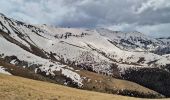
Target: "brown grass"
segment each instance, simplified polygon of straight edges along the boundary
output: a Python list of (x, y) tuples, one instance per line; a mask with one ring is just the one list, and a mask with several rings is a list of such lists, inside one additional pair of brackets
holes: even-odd
[(13, 76), (11, 76), (0, 74), (0, 100), (142, 100), (140, 99), (134, 98), (121, 96), (108, 94), (93, 92), (89, 91), (81, 90), (76, 89), (63, 86), (45, 82), (37, 81), (29, 79)]
[[(149, 98), (149, 95), (154, 94), (154, 95), (158, 95), (160, 94), (156, 92), (140, 85), (126, 80), (117, 79), (115, 78), (102, 75), (91, 72), (85, 71), (82, 70), (82, 71), (77, 72), (81, 75), (84, 76), (88, 79), (92, 79), (91, 80), (89, 83), (88, 80), (84, 80), (84, 88), (88, 90), (98, 91), (101, 92), (106, 93), (110, 93), (117, 94), (116, 90), (117, 91), (119, 91), (123, 89), (130, 91), (135, 91), (139, 94), (144, 94), (146, 99), (147, 95)], [(122, 94), (123, 95), (120, 91), (119, 94)], [(141, 97), (143, 96), (139, 96), (137, 97)]]

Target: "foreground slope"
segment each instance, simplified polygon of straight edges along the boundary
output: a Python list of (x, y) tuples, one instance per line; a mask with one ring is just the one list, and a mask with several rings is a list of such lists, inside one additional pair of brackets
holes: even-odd
[(55, 84), (38, 81), (32, 80), (14, 76), (10, 76), (2, 74), (0, 74), (0, 100), (142, 100), (140, 99), (135, 98), (120, 96), (116, 95), (106, 94), (94, 92), (87, 91), (75, 89), (58, 85)]
[[(117, 94), (122, 95), (126, 95), (139, 97), (152, 98), (160, 98), (164, 97), (164, 96), (154, 91), (144, 87), (140, 85), (129, 81), (117, 79), (112, 77), (106, 76), (91, 72), (83, 70), (79, 71), (78, 74), (85, 78), (83, 81), (84, 86), (80, 88), (83, 89), (89, 90), (93, 91), (96, 91), (104, 93)], [(3, 73), (9, 75), (9, 73), (13, 75), (19, 76), (27, 78), (31, 78), (32, 79), (37, 80), (54, 83), (61, 84), (59, 81), (54, 81), (54, 80), (47, 77), (45, 77), (39, 74), (36, 74), (27, 69), (13, 65), (3, 61), (0, 58), (0, 65)], [(58, 80), (60, 79), (61, 81), (61, 78), (58, 78)], [(65, 85), (67, 85), (66, 83)]]

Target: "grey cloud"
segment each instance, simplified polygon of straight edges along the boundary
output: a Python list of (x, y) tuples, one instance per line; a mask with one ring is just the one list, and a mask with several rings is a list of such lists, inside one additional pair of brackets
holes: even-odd
[[(132, 24), (136, 23), (139, 25), (151, 25), (163, 23), (169, 23), (170, 21), (170, 7), (159, 7), (162, 5), (157, 5), (159, 6), (158, 8), (160, 9), (155, 9), (156, 3), (155, 6), (151, 6), (147, 7), (139, 13), (136, 13), (135, 10), (143, 8), (144, 4), (147, 4), (144, 2), (148, 2), (149, 0), (108, 0), (76, 0), (74, 3), (73, 0), (70, 0), (70, 2), (65, 2), (64, 1), (65, 5), (70, 5), (66, 7), (73, 8), (76, 10), (73, 12), (69, 11), (71, 16), (67, 15), (67, 17), (63, 17), (69, 19), (69, 22), (74, 26), (73, 24), (75, 23), (75, 24), (79, 23), (80, 27), (82, 27), (86, 24), (82, 23), (81, 25), (81, 21), (92, 22), (88, 24), (96, 24), (96, 26), (106, 23), (107, 24), (116, 24), (125, 23)], [(81, 15), (89, 16), (87, 17), (82, 17), (80, 21), (79, 18), (79, 17), (83, 16)], [(158, 4), (160, 1), (162, 0), (158, 0)], [(154, 1), (156, 0), (151, 0), (149, 1)], [(70, 18), (74, 18), (74, 19), (70, 19)], [(76, 17), (77, 19), (76, 21), (75, 19)], [(94, 21), (90, 21), (92, 20), (94, 20)], [(61, 23), (60, 23), (61, 25), (63, 24)], [(67, 22), (62, 22), (65, 23)]]
[[(163, 35), (164, 32), (167, 34), (168, 31), (164, 31), (163, 30), (160, 25), (164, 25), (165, 26), (164, 30), (168, 30), (166, 25), (169, 25), (170, 21), (170, 1), (168, 0), (1, 0), (0, 5), (0, 12), (1, 12), (11, 17), (15, 18), (19, 20), (25, 21), (29, 23), (41, 24), (45, 23), (48, 24), (57, 25), (65, 27), (86, 27), (91, 28), (104, 26), (102, 27), (112, 27), (116, 28), (120, 30), (135, 30), (140, 29), (136, 27), (138, 26), (141, 27), (141, 31), (143, 26), (148, 26), (152, 27), (152, 31), (154, 28), (151, 26), (157, 26), (156, 28), (161, 30)], [(124, 27), (125, 28), (120, 28), (120, 27)]]

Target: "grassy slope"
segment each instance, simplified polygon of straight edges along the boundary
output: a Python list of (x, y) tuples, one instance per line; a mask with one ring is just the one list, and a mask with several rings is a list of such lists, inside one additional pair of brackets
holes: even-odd
[[(116, 91), (118, 90), (122, 90), (122, 89), (131, 91), (135, 91), (139, 93), (144, 93), (146, 95), (153, 94), (157, 95), (155, 94), (159, 94), (158, 93), (142, 86), (138, 84), (125, 80), (115, 79), (115, 78), (102, 75), (86, 71), (79, 71), (81, 72), (77, 72), (81, 75), (87, 77), (85, 78), (89, 78), (92, 80), (89, 82), (84, 82), (84, 87), (88, 88), (90, 90), (94, 90), (106, 93), (110, 93), (117, 94)], [(111, 90), (113, 91), (107, 91), (106, 88)], [(92, 87), (96, 86), (95, 87), (95, 88)], [(115, 93), (112, 92), (115, 91)], [(121, 94), (120, 92), (119, 94)]]
[(13, 76), (11, 76), (0, 74), (0, 100), (141, 100), (139, 99), (115, 95), (101, 93), (93, 92), (82, 90), (80, 90), (63, 86), (45, 82), (37, 81), (29, 79)]

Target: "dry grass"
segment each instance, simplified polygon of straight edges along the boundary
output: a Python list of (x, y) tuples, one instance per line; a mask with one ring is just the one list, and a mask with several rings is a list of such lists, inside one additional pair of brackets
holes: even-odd
[(140, 99), (139, 99), (128, 97), (121, 96), (108, 94), (94, 92), (82, 90), (71, 88), (63, 86), (45, 82), (37, 81), (29, 79), (21, 78), (22, 77), (11, 76), (0, 74), (0, 100), (142, 100)]
[[(117, 79), (115, 78), (102, 75), (91, 72), (85, 71), (79, 71), (81, 72), (77, 72), (81, 75), (92, 80), (92, 81), (88, 83), (89, 82), (85, 82), (85, 86), (90, 87), (92, 87), (94, 85), (96, 88), (109, 88), (114, 90), (114, 88), (118, 90), (125, 89), (133, 91), (136, 91), (147, 94), (151, 93), (156, 94), (158, 93), (154, 91), (144, 87), (138, 84), (125, 80)], [(97, 82), (94, 81), (96, 80)], [(105, 89), (101, 89), (103, 90)]]

